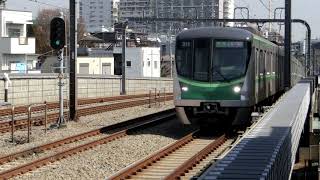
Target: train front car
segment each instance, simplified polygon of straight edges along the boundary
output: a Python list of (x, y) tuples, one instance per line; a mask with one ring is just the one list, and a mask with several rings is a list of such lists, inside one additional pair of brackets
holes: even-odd
[(174, 84), (174, 93), (175, 97), (174, 101), (179, 118), (184, 124), (199, 123), (221, 123), (229, 125), (232, 124), (242, 124), (243, 122), (250, 113), (250, 109), (254, 104), (254, 91), (248, 87), (254, 87), (253, 80), (255, 76), (251, 69), (254, 71), (254, 63), (250, 63), (251, 55), (251, 48), (253, 36), (249, 31), (233, 28), (199, 28), (181, 32), (176, 39), (176, 76)]

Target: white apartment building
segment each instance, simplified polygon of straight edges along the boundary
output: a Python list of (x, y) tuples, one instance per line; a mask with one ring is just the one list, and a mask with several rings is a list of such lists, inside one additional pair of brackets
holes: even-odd
[(83, 57), (81, 56), (77, 58), (77, 72), (78, 74), (82, 74), (89, 75), (87, 74), (98, 75), (114, 75), (114, 58), (112, 57), (89, 57), (91, 56)]
[[(127, 47), (126, 50), (126, 76), (129, 77), (161, 77), (161, 73), (160, 54), (160, 47)], [(120, 54), (122, 49), (118, 47), (114, 49), (114, 54)]]
[(118, 16), (117, 5), (119, 4), (119, 0), (80, 0), (79, 7), (80, 17), (84, 20), (86, 27), (87, 31), (92, 32), (100, 32), (105, 31), (113, 27), (114, 21), (116, 21)]
[(112, 13), (111, 11), (112, 15), (112, 22), (113, 20), (112, 24), (113, 24), (119, 21), (119, 8), (120, 0), (114, 0), (110, 1), (112, 2)]
[(4, 9), (0, 9), (0, 56), (1, 70), (4, 71), (24, 73), (29, 69), (33, 69), (36, 63), (35, 54), (35, 38), (31, 37), (27, 37), (27, 25), (32, 23), (32, 12), (23, 11), (19, 11)]

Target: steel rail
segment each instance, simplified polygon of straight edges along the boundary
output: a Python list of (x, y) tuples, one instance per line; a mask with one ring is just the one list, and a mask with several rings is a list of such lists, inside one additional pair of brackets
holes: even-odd
[[(184, 147), (188, 144), (197, 139), (195, 134), (199, 132), (199, 130), (187, 135), (176, 142), (166, 147), (152, 155), (147, 157), (128, 167), (108, 178), (112, 180), (119, 180), (132, 178), (134, 179), (133, 175), (138, 175), (141, 171), (142, 175), (144, 170), (145, 169), (153, 164), (161, 161), (161, 159), (166, 157)], [(174, 179), (179, 176), (183, 175), (186, 171), (188, 169), (195, 164), (200, 161), (217, 148), (221, 146), (227, 139), (224, 134), (218, 138), (219, 139), (214, 140), (198, 152), (194, 154), (190, 159), (186, 158), (186, 161), (183, 163), (175, 170), (170, 174), (170, 171), (164, 179)]]
[[(68, 144), (85, 138), (99, 135), (107, 131), (117, 129), (119, 130), (112, 134), (94, 141), (89, 142), (85, 144), (70, 148), (64, 151), (56, 153), (56, 154), (42, 158), (8, 170), (0, 173), (0, 179), (6, 179), (14, 177), (41, 167), (53, 162), (60, 160), (81, 152), (91, 149), (95, 147), (124, 137), (131, 133), (132, 131), (136, 131), (157, 125), (165, 122), (176, 117), (173, 109), (172, 109), (161, 112), (141, 117), (124, 122), (102, 128), (88, 132), (84, 133), (61, 140), (24, 151), (13, 154), (0, 158), (0, 165), (22, 157), (27, 156), (36, 152), (40, 152), (61, 146), (64, 144)], [(127, 128), (123, 130), (126, 126)]]
[[(149, 103), (149, 99), (145, 99), (143, 100), (137, 100), (133, 101), (116, 103), (112, 104), (90, 107), (79, 109), (78, 115), (80, 116), (84, 116), (96, 114), (101, 113), (108, 111), (111, 111), (126, 108), (138, 106), (147, 104)], [(14, 124), (15, 130), (19, 129), (23, 129), (27, 127), (28, 125), (28, 119), (22, 119), (20, 120), (15, 120)], [(5, 122), (1, 122), (0, 125), (0, 133), (5, 133), (10, 131), (11, 123), (12, 122), (7, 121)], [(33, 125), (42, 125), (44, 122), (44, 118), (43, 118), (39, 116), (32, 118)], [(59, 113), (51, 113), (53, 114), (48, 114), (47, 123), (55, 122), (58, 117)], [(168, 100), (172, 100), (174, 98), (171, 96), (167, 96), (165, 100), (168, 101)], [(160, 102), (164, 101), (163, 97), (159, 99)], [(65, 117), (67, 117), (68, 113), (69, 112), (65, 112)]]
[[(131, 99), (136, 98), (142, 98), (147, 97), (150, 95), (148, 94), (140, 94), (138, 95), (117, 96), (111, 97), (95, 98), (81, 99), (78, 101), (78, 105), (88, 105), (97, 103), (110, 102), (121, 100)], [(16, 116), (17, 115), (27, 113), (28, 104), (24, 106), (19, 106), (15, 107)], [(57, 102), (47, 102), (48, 110), (56, 109), (59, 108), (59, 103)], [(3, 116), (10, 116), (11, 114), (11, 108), (6, 108), (8, 109), (1, 109), (0, 112), (0, 117)], [(43, 111), (44, 109), (44, 107), (40, 106), (38, 107), (34, 107), (34, 112)], [(67, 101), (64, 101), (65, 106), (67, 106)], [(172, 95), (172, 93), (167, 93), (167, 95)]]
[(227, 141), (227, 139), (225, 135), (223, 135), (208, 145), (203, 149), (199, 152), (197, 153), (188, 160), (181, 165), (172, 172), (172, 173), (165, 177), (165, 179), (169, 180), (174, 179), (180, 179), (180, 177), (184, 175), (195, 166), (204, 159), (211, 153)]
[(139, 123), (145, 119), (149, 120), (148, 119), (160, 116), (164, 114), (169, 114), (173, 112), (175, 110), (172, 109), (168, 110), (153, 114), (137, 118), (122, 122), (112, 125), (101, 128), (83, 133), (60, 140), (46, 144), (40, 146), (15, 153), (6, 156), (0, 157), (0, 165), (7, 163), (27, 155), (40, 152), (54, 148), (60, 146), (64, 144), (68, 144), (85, 138), (95, 136), (105, 132), (127, 127), (134, 124)]
[(200, 131), (198, 130), (195, 131), (185, 136), (176, 142), (167, 146), (156, 153), (143, 159), (140, 161), (126, 168), (110, 177), (107, 179), (114, 180), (121, 180), (126, 179), (140, 171), (148, 166), (164, 157), (178, 149), (186, 144), (187, 144), (193, 140), (194, 138), (194, 134)]

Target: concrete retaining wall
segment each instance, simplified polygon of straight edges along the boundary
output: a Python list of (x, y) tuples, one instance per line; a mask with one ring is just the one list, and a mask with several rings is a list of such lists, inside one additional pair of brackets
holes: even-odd
[[(58, 81), (57, 74), (51, 74), (17, 75), (9, 75), (12, 82), (9, 88), (8, 99), (9, 103), (16, 105), (23, 104), (40, 103), (46, 101), (50, 102), (58, 100)], [(120, 95), (121, 87), (121, 78), (118, 76), (106, 76), (92, 75), (88, 76), (78, 75), (78, 98), (92, 98), (99, 97), (116, 96)], [(155, 88), (163, 92), (165, 87), (166, 92), (172, 92), (173, 88), (172, 80), (167, 78), (128, 78), (126, 84), (127, 95), (147, 93)], [(0, 74), (0, 79), (2, 79), (2, 84), (0, 81), (0, 101), (4, 102), (4, 83), (3, 76)], [(65, 99), (69, 96), (69, 78), (65, 79), (64, 93)]]

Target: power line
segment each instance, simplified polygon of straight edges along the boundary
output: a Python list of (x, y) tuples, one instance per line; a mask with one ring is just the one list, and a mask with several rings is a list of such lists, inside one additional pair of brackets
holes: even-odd
[(44, 5), (54, 7), (61, 9), (63, 9), (70, 10), (67, 8), (63, 7), (51, 4), (43, 2), (36, 0), (30, 0), (28, 1), (32, 2)]
[[(236, 2), (234, 2), (235, 8), (238, 8), (241, 7), (239, 4), (236, 4)], [(243, 15), (243, 12), (241, 8), (240, 15), (245, 19), (244, 15)], [(251, 18), (251, 14), (249, 13), (249, 11), (247, 13), (249, 13), (248, 16), (249, 18)], [(244, 6), (247, 7), (249, 9), (249, 4), (247, 3), (247, 6)], [(236, 14), (234, 14), (234, 17)], [(234, 12), (235, 13), (235, 12)]]
[(270, 8), (261, 0), (258, 1), (264, 6), (262, 7), (265, 7), (269, 12), (270, 10)]

